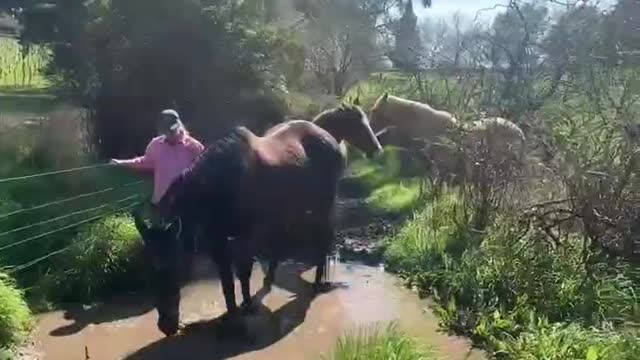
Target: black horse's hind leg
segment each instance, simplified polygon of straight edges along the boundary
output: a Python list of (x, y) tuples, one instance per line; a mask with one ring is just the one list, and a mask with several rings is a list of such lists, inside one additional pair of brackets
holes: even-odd
[(333, 224), (331, 222), (319, 227), (315, 236), (317, 236), (315, 243), (316, 243), (315, 263), (316, 267), (315, 278), (313, 289), (315, 293), (319, 293), (328, 291), (332, 283), (323, 281), (324, 274), (327, 270), (326, 267), (327, 257), (335, 238), (335, 233)]
[(241, 289), (243, 298), (243, 302), (241, 306), (241, 312), (248, 314), (255, 313), (257, 310), (250, 293), (250, 280), (252, 272), (253, 264), (253, 258), (249, 257), (244, 257), (237, 260), (237, 267), (238, 275), (241, 285)]
[(275, 273), (278, 266), (279, 260), (279, 254), (274, 251), (274, 252), (269, 258), (267, 273), (263, 281), (263, 285), (266, 291), (271, 291), (275, 279)]

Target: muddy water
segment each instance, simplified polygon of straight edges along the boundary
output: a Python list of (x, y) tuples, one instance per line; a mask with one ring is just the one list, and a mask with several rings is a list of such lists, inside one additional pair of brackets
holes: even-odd
[[(257, 314), (245, 318), (247, 332), (240, 338), (224, 332), (215, 318), (225, 312), (219, 282), (215, 280), (199, 280), (184, 288), (181, 306), (181, 318), (185, 326), (181, 333), (173, 337), (165, 338), (156, 328), (157, 313), (151, 307), (148, 299), (140, 298), (117, 301), (101, 307), (43, 314), (39, 318), (35, 347), (40, 359), (65, 360), (140, 359), (313, 359), (331, 350), (340, 335), (361, 326), (397, 321), (399, 326), (427, 346), (431, 346), (442, 359), (460, 360), (465, 359), (483, 359), (483, 355), (476, 350), (471, 351), (467, 340), (444, 335), (438, 331), (437, 320), (413, 294), (397, 286), (393, 277), (376, 268), (353, 264), (337, 264), (331, 278), (339, 284), (332, 292), (312, 297), (310, 283), (314, 270), (305, 270), (293, 264), (285, 264), (279, 269), (276, 286), (270, 294), (263, 294), (261, 287), (263, 275), (260, 267), (256, 266), (252, 282), (252, 289), (262, 304)], [(211, 266), (207, 263), (205, 272), (211, 272)]]

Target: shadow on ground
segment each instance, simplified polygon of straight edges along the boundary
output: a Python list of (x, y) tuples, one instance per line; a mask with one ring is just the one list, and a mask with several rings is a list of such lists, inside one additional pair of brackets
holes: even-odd
[(75, 334), (80, 332), (89, 325), (96, 325), (139, 316), (146, 314), (154, 309), (154, 305), (151, 297), (145, 296), (136, 296), (135, 301), (128, 299), (112, 299), (105, 305), (101, 304), (89, 307), (81, 305), (71, 305), (63, 307), (64, 311), (64, 318), (67, 320), (73, 320), (73, 323), (52, 330), (49, 335), (56, 337), (67, 336)]
[[(128, 360), (186, 359), (225, 359), (250, 352), (261, 350), (266, 348), (281, 340), (305, 321), (307, 312), (315, 296), (312, 290), (312, 284), (301, 278), (297, 271), (279, 272), (279, 279), (276, 285), (296, 290), (296, 295), (288, 302), (273, 312), (261, 302), (268, 293), (264, 288), (255, 293), (254, 300), (258, 308), (255, 314), (245, 316), (232, 325), (223, 322), (220, 317), (210, 320), (194, 322), (185, 326), (176, 336), (166, 337), (139, 350), (124, 358)], [(341, 285), (337, 285), (328, 291), (334, 290)]]

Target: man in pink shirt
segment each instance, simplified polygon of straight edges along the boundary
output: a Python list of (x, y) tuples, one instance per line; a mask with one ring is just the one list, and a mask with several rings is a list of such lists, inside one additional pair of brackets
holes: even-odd
[[(131, 159), (121, 160), (112, 158), (111, 163), (115, 165), (137, 170), (153, 171), (154, 187), (151, 203), (154, 208), (159, 202), (171, 184), (204, 150), (204, 146), (189, 134), (180, 119), (179, 114), (174, 110), (168, 109), (161, 112), (159, 131), (161, 135), (152, 139), (146, 149), (144, 155)], [(187, 248), (187, 266), (191, 266), (191, 256), (195, 250), (194, 229), (190, 226), (183, 226), (181, 236)]]

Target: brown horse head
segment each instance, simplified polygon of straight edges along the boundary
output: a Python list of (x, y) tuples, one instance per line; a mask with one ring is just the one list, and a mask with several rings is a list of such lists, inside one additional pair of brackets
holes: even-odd
[(358, 106), (343, 105), (337, 108), (327, 110), (316, 116), (313, 122), (324, 129), (329, 133), (339, 142), (343, 140), (362, 151), (369, 157), (382, 153), (382, 148), (371, 127), (366, 113)]

